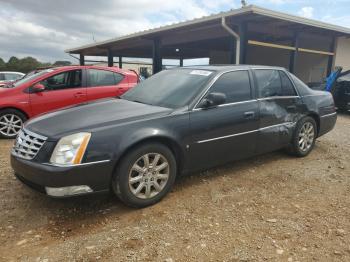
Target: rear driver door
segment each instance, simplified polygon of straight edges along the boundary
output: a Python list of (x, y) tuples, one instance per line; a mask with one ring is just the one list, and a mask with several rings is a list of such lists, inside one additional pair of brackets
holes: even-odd
[(88, 101), (104, 98), (112, 97), (116, 97), (121, 95), (128, 90), (129, 86), (127, 77), (119, 73), (111, 71), (99, 69), (87, 69), (87, 97)]
[(287, 74), (283, 70), (265, 69), (255, 69), (254, 72), (256, 82), (260, 112), (259, 134), (257, 152), (262, 153), (279, 149), (289, 144), (291, 140), (293, 130), (299, 115), (303, 108), (302, 102)]

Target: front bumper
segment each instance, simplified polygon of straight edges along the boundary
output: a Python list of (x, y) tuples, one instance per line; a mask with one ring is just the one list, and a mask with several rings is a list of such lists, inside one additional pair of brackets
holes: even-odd
[(38, 191), (54, 197), (66, 197), (68, 196), (102, 192), (109, 191), (113, 168), (112, 162), (108, 161), (103, 161), (66, 167), (56, 166), (34, 162), (29, 160), (25, 160), (12, 155), (11, 156), (11, 164), (16, 176), (21, 182)]

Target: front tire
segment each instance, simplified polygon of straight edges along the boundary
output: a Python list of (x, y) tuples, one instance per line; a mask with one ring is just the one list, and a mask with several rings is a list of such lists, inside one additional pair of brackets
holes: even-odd
[(289, 151), (294, 155), (300, 157), (304, 157), (308, 155), (312, 150), (315, 144), (316, 139), (317, 135), (317, 126), (315, 121), (314, 118), (308, 116), (303, 118), (297, 123), (295, 131), (292, 140), (291, 146)]
[(175, 181), (177, 169), (176, 166), (176, 160), (170, 149), (163, 145), (158, 143), (148, 143), (139, 146), (128, 153), (122, 159), (116, 170), (116, 172), (112, 180), (112, 187), (114, 192), (122, 202), (131, 207), (141, 208), (152, 205), (160, 201), (171, 189)]
[(0, 138), (11, 139), (15, 139), (18, 134), (27, 118), (23, 113), (15, 109), (5, 109), (0, 111)]

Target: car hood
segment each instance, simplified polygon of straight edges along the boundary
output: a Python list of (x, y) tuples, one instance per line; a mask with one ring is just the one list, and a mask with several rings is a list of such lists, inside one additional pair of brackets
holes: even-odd
[(127, 123), (170, 114), (173, 110), (171, 109), (143, 104), (120, 99), (106, 99), (78, 105), (61, 110), (42, 115), (32, 119), (25, 124), (25, 128), (31, 131), (53, 139), (56, 139), (65, 135), (83, 131), (95, 132), (94, 130), (111, 126), (115, 126)]

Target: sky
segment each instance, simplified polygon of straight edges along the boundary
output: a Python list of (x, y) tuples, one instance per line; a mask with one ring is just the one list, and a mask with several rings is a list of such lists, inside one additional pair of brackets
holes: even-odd
[[(65, 49), (108, 39), (139, 31), (203, 16), (241, 7), (241, 0), (105, 0), (101, 1), (93, 0), (0, 0), (0, 57), (6, 61), (12, 56), (23, 57), (32, 56), (43, 62), (53, 62), (57, 60), (73, 60), (70, 56), (64, 53)], [(350, 0), (246, 0), (247, 4), (252, 4), (271, 9), (335, 24), (343, 26), (350, 27)]]

